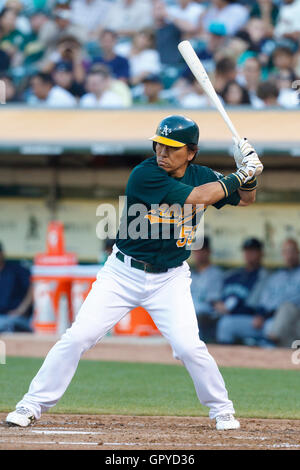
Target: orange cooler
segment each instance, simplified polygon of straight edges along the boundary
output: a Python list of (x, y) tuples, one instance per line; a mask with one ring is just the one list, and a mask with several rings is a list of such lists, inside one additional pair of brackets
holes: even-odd
[(53, 334), (62, 334), (68, 327), (71, 323), (72, 319), (71, 300), (71, 283), (70, 270), (65, 267), (41, 266), (33, 266), (33, 281), (34, 311), (34, 320), (33, 324), (35, 332)]
[(145, 309), (141, 307), (137, 307), (130, 312), (115, 326), (113, 331), (115, 335), (123, 335), (146, 336), (159, 335), (160, 333), (149, 314)]
[[(157, 328), (146, 310), (140, 307), (134, 309), (125, 316), (113, 329), (113, 335), (119, 335), (147, 336), (160, 334)], [(73, 268), (72, 267), (73, 277), (71, 292), (73, 319), (75, 319), (81, 306), (88, 294), (94, 281), (96, 280), (97, 274), (101, 269), (101, 266), (97, 265), (91, 265), (89, 266), (77, 266)]]
[(36, 332), (43, 333), (63, 334), (71, 323), (72, 319), (71, 294), (71, 287), (72, 279), (71, 275), (72, 267), (77, 264), (77, 259), (76, 254), (65, 252), (64, 235), (64, 227), (62, 223), (58, 221), (53, 221), (48, 224), (46, 245), (47, 249), (46, 253), (42, 253), (35, 256), (32, 277), (33, 285), (34, 307), (33, 327)]
[(71, 297), (73, 317), (73, 321), (75, 319), (80, 309), (80, 308), (87, 296), (92, 287), (92, 285), (96, 279), (98, 271), (101, 269), (101, 265), (90, 265), (84, 266), (78, 265), (72, 269), (72, 278)]

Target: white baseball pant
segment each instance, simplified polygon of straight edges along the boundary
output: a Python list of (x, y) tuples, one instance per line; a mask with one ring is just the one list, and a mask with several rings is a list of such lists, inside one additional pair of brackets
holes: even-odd
[(166, 273), (152, 274), (130, 267), (130, 257), (125, 256), (125, 263), (116, 258), (115, 249), (98, 275), (91, 290), (72, 325), (49, 352), (41, 368), (31, 383), (28, 392), (17, 405), (29, 408), (38, 420), (42, 413), (55, 405), (65, 392), (75, 373), (82, 354), (97, 343), (103, 336), (133, 308), (143, 306), (149, 313), (158, 328), (171, 345), (175, 356), (182, 361), (193, 380), (197, 395), (201, 403), (210, 409), (209, 416), (214, 419), (218, 414), (234, 413), (233, 404), (228, 398), (224, 382), (216, 363), (199, 337), (197, 320), (190, 291), (190, 269), (185, 261), (181, 267), (169, 269)]

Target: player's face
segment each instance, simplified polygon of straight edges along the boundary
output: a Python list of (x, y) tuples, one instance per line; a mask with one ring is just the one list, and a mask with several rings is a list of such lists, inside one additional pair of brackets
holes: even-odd
[(187, 146), (181, 147), (173, 147), (158, 143), (156, 145), (156, 150), (157, 162), (158, 166), (162, 168), (173, 177), (182, 177), (184, 174), (189, 162), (193, 159), (195, 152), (189, 150)]

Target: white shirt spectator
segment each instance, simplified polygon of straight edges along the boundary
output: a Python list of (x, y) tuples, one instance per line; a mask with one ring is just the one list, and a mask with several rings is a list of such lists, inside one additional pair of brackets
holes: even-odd
[(105, 21), (105, 18), (109, 11), (112, 5), (112, 3), (107, 0), (72, 0), (71, 5), (71, 10), (72, 14), (71, 18), (73, 24), (79, 25), (85, 28), (89, 32), (95, 31)]
[(53, 86), (49, 93), (47, 98), (46, 101), (47, 106), (56, 107), (54, 106), (63, 107), (71, 107), (76, 105), (77, 103), (75, 97), (69, 92), (63, 88), (59, 86), (55, 85), (57, 86)]
[(300, 0), (295, 0), (293, 3), (284, 5), (280, 7), (279, 15), (277, 21), (274, 31), (274, 35), (277, 37), (283, 36), (283, 35), (300, 31)]
[(256, 109), (263, 109), (265, 106), (264, 102), (257, 96), (255, 92), (251, 91), (248, 91), (249, 95), (250, 102), (252, 107)]
[(183, 107), (184, 108), (193, 109), (202, 108), (206, 108), (211, 107), (211, 103), (206, 95), (199, 95), (195, 92), (191, 92), (179, 99), (179, 105)]
[(128, 6), (124, 0), (117, 0), (112, 6), (104, 22), (104, 27), (117, 32), (128, 31), (136, 32), (148, 27), (153, 27), (152, 0), (133, 0)]
[(192, 280), (191, 287), (191, 292), (196, 312), (197, 315), (206, 314), (212, 314), (214, 311), (213, 307), (213, 303), (218, 301), (222, 299), (222, 291), (223, 285), (224, 275), (221, 269), (216, 266), (210, 265), (203, 270), (199, 272), (192, 271), (191, 276)]
[(282, 88), (279, 93), (278, 100), (277, 100), (279, 105), (285, 108), (295, 108), (299, 107), (299, 97), (298, 93), (294, 90), (286, 88)]
[(244, 25), (246, 23), (249, 16), (249, 12), (245, 6), (238, 4), (230, 4), (221, 9), (218, 9), (213, 6), (209, 7), (203, 18), (203, 23), (206, 30), (208, 30), (211, 23), (222, 23), (225, 27), (227, 35), (231, 36), (238, 32)]
[(97, 98), (95, 94), (88, 93), (83, 96), (80, 101), (80, 106), (86, 108), (124, 108), (124, 103), (121, 97), (112, 91), (108, 90), (102, 94), (100, 98)]
[(74, 96), (68, 91), (61, 87), (56, 85), (52, 87), (48, 94), (47, 98), (44, 100), (39, 99), (34, 95), (29, 98), (28, 101), (29, 104), (43, 104), (48, 107), (72, 107), (76, 106), (77, 102)]
[(159, 74), (161, 70), (161, 66), (159, 54), (156, 50), (152, 49), (147, 49), (133, 56), (129, 57), (130, 73), (131, 77), (135, 77), (140, 75), (144, 73)]
[(194, 25), (192, 26), (196, 26), (198, 25), (201, 14), (203, 13), (205, 9), (204, 5), (200, 5), (199, 3), (192, 2), (188, 4), (186, 8), (181, 8), (183, 7), (179, 4), (172, 6), (168, 7), (167, 10), (169, 16), (171, 20), (174, 18), (189, 22), (190, 23)]
[[(277, 97), (277, 105), (288, 109), (299, 108), (299, 97), (296, 91), (289, 89), (284, 88), (279, 91), (278, 99)], [(250, 99), (252, 107), (256, 109), (260, 109), (267, 108), (265, 104), (260, 98), (255, 95), (250, 95)]]

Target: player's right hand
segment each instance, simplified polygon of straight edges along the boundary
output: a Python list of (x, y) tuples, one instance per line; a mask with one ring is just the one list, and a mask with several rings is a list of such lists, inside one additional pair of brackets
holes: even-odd
[(247, 157), (245, 157), (240, 167), (236, 172), (236, 173), (241, 180), (243, 185), (249, 181), (255, 176), (258, 166), (256, 159), (251, 158), (251, 156)]
[(246, 157), (242, 160), (242, 166), (244, 165), (248, 166), (250, 165), (255, 166), (255, 171), (254, 176), (258, 176), (262, 173), (263, 169), (263, 165), (262, 163), (255, 152)]

